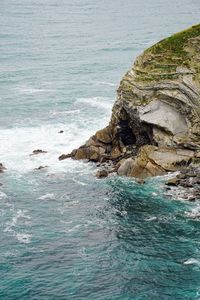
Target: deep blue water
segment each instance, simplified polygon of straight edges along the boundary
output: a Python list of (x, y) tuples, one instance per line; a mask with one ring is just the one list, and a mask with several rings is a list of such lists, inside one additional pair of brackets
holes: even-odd
[[(104, 180), (99, 180), (94, 177), (96, 170), (94, 165), (68, 160), (59, 162), (57, 158), (60, 154), (68, 152), (80, 145), (96, 131), (108, 123), (118, 84), (123, 75), (130, 67), (138, 54), (155, 42), (173, 33), (199, 22), (200, 0), (155, 1), (127, 0), (106, 1), (88, 0), (0, 0), (0, 161), (7, 167), (7, 171), (0, 175), (0, 230), (0, 299), (7, 300), (46, 299), (128, 300), (137, 299), (200, 299), (200, 204), (177, 200), (177, 195), (172, 199), (165, 197), (163, 178), (149, 179), (145, 185), (139, 185), (131, 179), (112, 176)], [(28, 156), (32, 151), (39, 148), (49, 152), (36, 156)], [(46, 169), (39, 171), (33, 169), (41, 165), (48, 165)]]

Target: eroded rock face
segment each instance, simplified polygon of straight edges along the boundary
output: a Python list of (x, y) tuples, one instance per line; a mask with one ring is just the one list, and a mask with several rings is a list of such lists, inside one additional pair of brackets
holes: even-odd
[(132, 68), (125, 74), (120, 83), (117, 93), (117, 99), (113, 107), (111, 121), (107, 127), (99, 131), (93, 136), (82, 146), (78, 149), (73, 150), (71, 154), (65, 156), (77, 159), (87, 159), (87, 160), (101, 163), (110, 160), (117, 166), (118, 174), (144, 178), (149, 176), (160, 175), (168, 171), (174, 171), (189, 163), (194, 160), (200, 147), (200, 58), (199, 54), (200, 46), (200, 25), (196, 25), (186, 30), (176, 34), (160, 42), (148, 49), (141, 55), (137, 58)]
[(194, 155), (194, 152), (189, 150), (184, 150), (168, 148), (158, 147), (150, 145), (145, 146), (141, 147), (136, 157), (127, 159), (123, 162), (117, 171), (119, 175), (123, 175), (128, 176), (139, 178), (144, 178), (159, 175), (163, 175), (170, 171), (171, 172), (176, 171), (182, 168), (184, 168), (190, 164)]

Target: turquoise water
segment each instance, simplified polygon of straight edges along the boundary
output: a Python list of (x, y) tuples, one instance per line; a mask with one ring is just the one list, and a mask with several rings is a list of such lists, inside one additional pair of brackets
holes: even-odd
[[(186, 203), (165, 197), (163, 178), (150, 179), (143, 187), (129, 179), (112, 176), (104, 180), (99, 180), (94, 177), (96, 170), (94, 165), (68, 160), (59, 162), (57, 158), (60, 154), (68, 152), (82, 144), (95, 131), (107, 124), (110, 117), (116, 89), (122, 76), (132, 64), (136, 56), (148, 46), (170, 34), (199, 22), (200, 2), (196, 0), (152, 1), (126, 0), (128, 1), (66, 0), (2, 0), (0, 4), (0, 154), (0, 162), (4, 163), (8, 170), (0, 176), (0, 213), (1, 217), (0, 254), (0, 299), (24, 300), (29, 299), (83, 299), (94, 300), (167, 299), (200, 299), (200, 205), (196, 203)], [(49, 152), (34, 157), (29, 155), (33, 150), (39, 148)], [(46, 169), (39, 171), (33, 170), (41, 165), (48, 165)]]

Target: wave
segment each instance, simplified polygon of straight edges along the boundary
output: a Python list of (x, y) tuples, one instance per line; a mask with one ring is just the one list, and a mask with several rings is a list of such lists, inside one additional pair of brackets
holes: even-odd
[(76, 100), (76, 104), (83, 103), (93, 107), (100, 108), (105, 110), (111, 112), (111, 111), (113, 104), (114, 100), (110, 99), (112, 98), (98, 97), (93, 97), (91, 98), (79, 98)]
[(200, 260), (193, 258), (189, 258), (189, 259), (183, 262), (183, 264), (188, 265), (196, 265), (200, 266)]
[[(60, 123), (58, 124), (44, 125), (36, 127), (17, 127), (9, 129), (1, 129), (0, 132), (1, 139), (0, 148), (0, 152), (1, 162), (5, 165), (7, 169), (6, 173), (11, 172), (16, 172), (22, 174), (32, 171), (40, 166), (48, 166), (48, 168), (43, 170), (46, 172), (65, 172), (70, 170), (76, 168), (79, 163), (71, 160), (67, 160), (60, 162), (57, 158), (62, 154), (71, 152), (73, 149), (78, 147), (86, 141), (98, 128), (88, 127), (81, 127), (81, 121), (80, 125), (76, 123), (67, 124), (65, 125)], [(48, 153), (30, 156), (34, 149), (39, 149), (46, 150)], [(4, 197), (6, 196), (0, 193), (0, 197)], [(58, 132), (62, 130), (62, 135)]]
[(113, 87), (116, 87), (116, 83), (114, 83), (103, 81), (98, 81), (93, 83), (96, 83), (94, 84), (101, 85), (105, 85)]
[(11, 221), (7, 223), (7, 227), (4, 230), (4, 232), (14, 232), (14, 228), (15, 228), (17, 224), (20, 219), (25, 219), (26, 221), (31, 219), (31, 217), (25, 213), (28, 213), (26, 212), (28, 211), (24, 210), (19, 209), (14, 215)]
[(38, 198), (38, 200), (44, 200), (55, 199), (55, 197), (54, 193), (49, 193), (45, 194)]
[(186, 217), (194, 219), (200, 219), (200, 205), (197, 205), (197, 206), (191, 209), (191, 211), (185, 212)]
[(27, 233), (17, 233), (16, 236), (17, 240), (21, 243), (25, 243), (26, 244), (31, 243), (31, 239), (32, 235)]
[(81, 111), (78, 109), (74, 110), (70, 110), (58, 111), (50, 111), (50, 114), (53, 115), (68, 115), (79, 114)]
[(0, 191), (0, 199), (4, 199), (9, 197), (4, 193), (5, 192)]
[(51, 89), (40, 88), (36, 88), (27, 86), (18, 86), (13, 89), (18, 92), (20, 94), (28, 95), (40, 93), (52, 91), (55, 91)]
[(72, 180), (80, 185), (84, 186), (88, 185), (88, 184), (78, 180), (74, 178)]

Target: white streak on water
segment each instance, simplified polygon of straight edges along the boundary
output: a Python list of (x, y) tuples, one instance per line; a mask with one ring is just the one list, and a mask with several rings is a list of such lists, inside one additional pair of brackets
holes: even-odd
[(74, 178), (73, 177), (73, 181), (83, 186), (89, 185), (88, 184), (80, 181)]
[(194, 258), (191, 258), (183, 262), (183, 264), (188, 265), (196, 265), (200, 266), (200, 261)]
[(76, 114), (80, 114), (80, 110), (78, 109), (74, 110), (70, 110), (58, 111), (50, 111), (50, 114), (55, 116), (56, 115), (68, 115), (69, 113), (69, 115), (73, 114), (71, 115), (75, 114), (78, 115)]
[(31, 243), (31, 239), (32, 235), (31, 234), (23, 233), (17, 233), (16, 236), (17, 240), (21, 243), (25, 243), (26, 244)]
[(111, 112), (112, 106), (113, 106), (113, 102), (111, 102), (109, 98), (99, 97), (94, 97), (90, 98), (79, 98), (76, 100), (76, 104), (79, 103), (77, 104), (81, 103), (86, 104), (93, 107), (101, 108), (109, 112)]
[(52, 193), (48, 193), (46, 194), (45, 194), (38, 198), (40, 200), (46, 200), (51, 199), (55, 199), (55, 195)]
[(19, 209), (14, 215), (11, 221), (12, 222), (7, 222), (7, 227), (3, 230), (5, 233), (7, 232), (11, 233), (14, 237), (16, 237), (19, 242), (22, 243), (30, 243), (31, 241), (31, 234), (23, 232), (24, 233), (18, 232), (16, 232), (16, 227), (19, 222), (20, 224), (20, 219), (21, 221), (21, 223), (24, 225), (30, 224), (31, 217), (28, 215), (26, 210)]
[(25, 95), (29, 95), (43, 92), (44, 94), (44, 92), (55, 91), (53, 90), (48, 89), (36, 88), (28, 86), (17, 86), (19, 87), (15, 87), (14, 90), (18, 92), (20, 94)]

